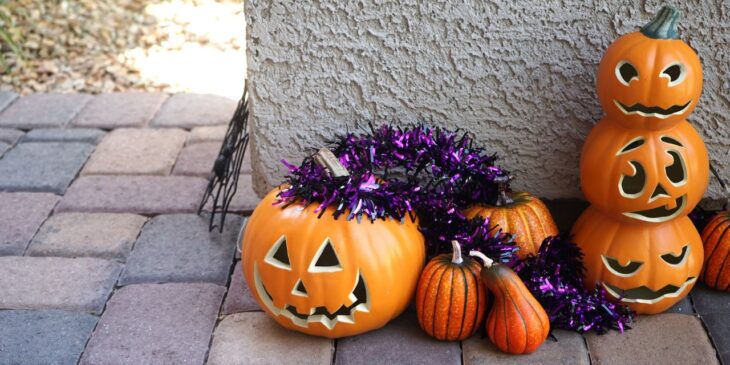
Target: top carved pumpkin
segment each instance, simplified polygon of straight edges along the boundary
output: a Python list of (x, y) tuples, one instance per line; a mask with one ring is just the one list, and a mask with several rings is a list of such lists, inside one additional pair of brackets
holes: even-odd
[(703, 80), (700, 60), (695, 52), (678, 37), (677, 24), (679, 13), (671, 7), (664, 7), (652, 21), (638, 31), (623, 36), (610, 45), (600, 63), (597, 78), (598, 97), (610, 120), (618, 122), (628, 128), (637, 128), (649, 130), (662, 130), (673, 126), (686, 118), (696, 106), (701, 93)]

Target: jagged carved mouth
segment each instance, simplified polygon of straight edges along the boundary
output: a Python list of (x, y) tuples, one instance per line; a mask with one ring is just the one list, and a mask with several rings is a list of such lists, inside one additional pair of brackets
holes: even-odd
[(660, 119), (664, 119), (674, 115), (682, 114), (687, 109), (691, 103), (691, 100), (683, 105), (674, 105), (666, 109), (656, 106), (645, 106), (639, 103), (628, 106), (616, 100), (613, 101), (619, 109), (626, 115), (639, 115), (645, 117), (655, 117)]
[(273, 298), (264, 285), (259, 275), (257, 264), (254, 262), (254, 279), (256, 288), (260, 299), (266, 306), (268, 310), (276, 316), (280, 315), (289, 319), (295, 324), (301, 327), (308, 327), (309, 323), (320, 323), (331, 330), (340, 322), (347, 323), (355, 323), (355, 313), (360, 312), (368, 313), (370, 309), (368, 290), (366, 283), (362, 274), (358, 272), (357, 280), (353, 289), (348, 297), (353, 303), (348, 306), (342, 305), (339, 309), (331, 313), (323, 306), (313, 307), (308, 314), (299, 313), (294, 305), (287, 304), (282, 308), (275, 306), (273, 302)]
[(679, 287), (669, 284), (656, 291), (652, 290), (646, 286), (642, 286), (625, 290), (604, 282), (602, 285), (606, 289), (608, 293), (617, 298), (621, 298), (621, 302), (630, 303), (654, 304), (666, 298), (671, 298), (679, 296), (684, 291), (686, 287), (692, 284), (696, 281), (696, 277), (690, 277)]
[(669, 209), (665, 206), (663, 206), (646, 210), (631, 212), (624, 212), (623, 214), (628, 217), (643, 221), (656, 223), (670, 220), (674, 218), (682, 212), (686, 203), (686, 194), (675, 200), (675, 208)]

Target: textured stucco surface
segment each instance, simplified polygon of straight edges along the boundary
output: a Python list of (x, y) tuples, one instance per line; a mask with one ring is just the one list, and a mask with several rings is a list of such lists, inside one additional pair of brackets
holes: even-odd
[[(501, 164), (517, 175), (514, 186), (548, 198), (580, 197), (578, 172), (579, 152), (586, 134), (603, 113), (595, 96), (595, 72), (602, 53), (613, 40), (647, 22), (664, 3), (659, 1), (458, 1), (288, 1), (248, 0), (246, 4), (248, 68), (251, 95), (253, 132), (251, 152), (256, 192), (262, 194), (280, 182), (286, 171), (279, 161), (284, 158), (297, 164), (308, 150), (319, 146), (334, 133), (357, 129), (375, 118), (397, 118), (405, 123), (420, 118), (433, 118), (435, 124), (471, 131), (480, 143), (501, 156)], [(730, 109), (730, 1), (674, 2), (682, 12), (680, 33), (702, 58), (705, 78), (704, 92), (698, 107), (689, 119), (705, 139), (714, 162), (724, 176), (730, 176), (730, 133), (725, 116)], [(717, 197), (722, 193), (714, 181), (709, 195)]]

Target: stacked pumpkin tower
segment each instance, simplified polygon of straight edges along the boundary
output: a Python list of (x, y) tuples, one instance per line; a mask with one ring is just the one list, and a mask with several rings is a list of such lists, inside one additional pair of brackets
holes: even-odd
[(707, 188), (709, 163), (707, 152), (702, 139), (686, 119), (698, 102), (702, 87), (702, 73), (700, 61), (695, 52), (679, 38), (677, 30), (678, 11), (670, 7), (664, 7), (651, 22), (638, 31), (622, 36), (609, 47), (599, 65), (597, 81), (598, 96), (606, 115), (591, 131), (584, 145), (581, 158), (581, 186), (590, 206), (578, 220), (573, 230), (574, 238), (585, 254), (586, 286), (601, 285), (611, 295), (639, 313), (658, 313), (667, 309), (688, 294), (700, 274), (703, 261), (703, 246), (699, 235), (687, 215), (699, 201)]

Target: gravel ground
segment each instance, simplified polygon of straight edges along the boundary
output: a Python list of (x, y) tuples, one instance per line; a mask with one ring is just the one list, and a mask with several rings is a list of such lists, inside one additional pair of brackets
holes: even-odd
[[(176, 92), (209, 92), (234, 96), (240, 93), (245, 67), (243, 2), (231, 0), (11, 0), (4, 3), (0, 0), (0, 10), (11, 17), (11, 24), (5, 24), (24, 52), (20, 58), (4, 43), (2, 49), (8, 68), (1, 78), (0, 88), (26, 94), (34, 92), (80, 92), (95, 93), (134, 90)], [(207, 65), (214, 62), (230, 65), (225, 75), (206, 75)], [(227, 80), (235, 80), (235, 85), (220, 85)]]

